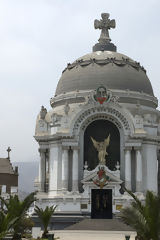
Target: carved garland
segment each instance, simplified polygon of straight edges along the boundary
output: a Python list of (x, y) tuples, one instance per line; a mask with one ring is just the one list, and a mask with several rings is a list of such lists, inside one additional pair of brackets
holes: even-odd
[[(74, 125), (73, 132), (74, 133), (78, 130), (84, 120), (89, 116), (93, 114), (96, 114), (92, 116), (85, 122), (86, 123), (82, 126), (82, 130), (86, 130), (84, 129), (93, 121), (100, 119), (104, 119), (108, 120), (112, 122), (116, 125), (118, 129), (120, 129), (122, 128), (120, 123), (114, 118), (114, 116), (119, 119), (124, 127), (125, 130), (130, 130), (130, 128), (127, 119), (118, 111), (114, 109), (103, 106), (95, 109), (96, 108), (91, 108), (82, 113), (75, 123)], [(105, 115), (108, 113), (110, 115)], [(104, 112), (106, 113), (101, 113)]]
[(73, 63), (72, 64), (68, 63), (67, 67), (64, 69), (62, 73), (66, 71), (67, 69), (70, 70), (74, 68), (79, 66), (84, 67), (85, 67), (91, 64), (96, 64), (101, 66), (106, 65), (110, 63), (113, 65), (114, 63), (117, 66), (122, 66), (120, 67), (126, 66), (124, 65), (130, 66), (137, 70), (138, 72), (139, 70), (140, 69), (146, 73), (146, 71), (143, 66), (141, 66), (139, 62), (134, 61), (130, 61), (129, 58), (123, 58), (122, 56), (122, 60), (119, 60), (115, 58), (98, 59), (92, 58), (94, 59), (84, 60), (78, 60)]

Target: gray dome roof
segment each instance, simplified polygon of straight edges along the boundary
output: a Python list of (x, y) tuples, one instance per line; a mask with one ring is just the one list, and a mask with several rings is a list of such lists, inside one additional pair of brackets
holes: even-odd
[(144, 68), (140, 66), (140, 64), (136, 62), (124, 55), (116, 52), (106, 51), (99, 51), (90, 53), (78, 59), (74, 62), (72, 64), (68, 64), (67, 68), (63, 72), (61, 77), (58, 83), (55, 96), (63, 93), (75, 91), (80, 90), (92, 90), (97, 89), (101, 85), (103, 85), (110, 89), (125, 90), (143, 92), (150, 95), (154, 96), (152, 87), (150, 82), (147, 76)]

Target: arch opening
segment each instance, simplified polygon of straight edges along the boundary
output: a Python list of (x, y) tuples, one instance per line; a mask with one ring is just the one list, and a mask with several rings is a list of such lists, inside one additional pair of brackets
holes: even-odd
[(102, 120), (96, 120), (90, 123), (87, 127), (84, 133), (84, 165), (86, 161), (88, 165), (88, 170), (93, 170), (99, 163), (98, 156), (98, 152), (94, 146), (93, 141), (92, 143), (91, 137), (98, 142), (103, 142), (109, 135), (110, 133), (110, 141), (109, 145), (105, 151), (109, 154), (105, 157), (106, 161), (106, 165), (111, 171), (115, 170), (115, 167), (118, 161), (120, 165), (120, 134), (118, 128), (111, 122), (110, 121), (101, 119)]

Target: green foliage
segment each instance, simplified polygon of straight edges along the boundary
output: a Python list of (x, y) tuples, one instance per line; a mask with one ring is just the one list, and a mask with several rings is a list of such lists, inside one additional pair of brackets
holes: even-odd
[[(4, 212), (6, 211), (9, 219), (11, 221), (15, 219), (17, 219), (16, 220), (13, 225), (14, 235), (13, 234), (13, 239), (17, 239), (20, 238), (21, 228), (21, 224), (27, 212), (27, 211), (31, 205), (35, 200), (35, 194), (34, 192), (30, 194), (22, 201), (20, 200), (19, 199), (17, 195), (11, 196), (6, 200), (1, 197), (0, 198), (1, 201), (3, 206), (5, 206), (6, 207), (1, 210)], [(6, 209), (6, 210), (3, 209), (7, 208)]]
[(133, 197), (134, 201), (132, 202), (130, 207), (127, 207), (121, 210), (121, 214), (120, 215), (123, 221), (128, 224), (133, 228), (135, 229), (137, 233), (138, 239), (143, 240), (159, 240), (160, 238), (160, 196), (156, 195), (150, 191), (147, 191), (146, 196), (145, 202), (143, 205), (141, 202), (133, 193), (127, 190), (126, 191)]
[(18, 232), (22, 235), (24, 236), (28, 231), (29, 229), (31, 232), (33, 225), (34, 227), (34, 223), (30, 217), (23, 217), (19, 223), (19, 227)]
[(51, 218), (54, 213), (57, 206), (53, 206), (49, 207), (47, 206), (43, 211), (43, 209), (38, 207), (37, 205), (35, 208), (35, 211), (37, 215), (38, 215), (43, 225), (44, 229), (44, 231), (42, 235), (42, 238), (46, 238), (46, 234), (48, 233), (48, 226)]
[(0, 211), (0, 239), (4, 238), (7, 233), (8, 232), (10, 228), (12, 228), (17, 219), (18, 218), (11, 219), (9, 215), (10, 214), (6, 214), (2, 211)]

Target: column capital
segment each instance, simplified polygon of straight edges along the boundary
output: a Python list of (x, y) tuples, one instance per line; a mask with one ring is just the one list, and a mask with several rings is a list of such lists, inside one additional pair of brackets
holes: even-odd
[(80, 149), (79, 146), (71, 146), (71, 149), (74, 150), (79, 150)]
[(48, 149), (47, 148), (43, 149), (44, 148), (40, 148), (38, 149), (39, 153), (46, 153)]
[(141, 151), (141, 146), (135, 146), (134, 149), (136, 151)]
[(62, 144), (62, 150), (69, 150), (71, 148), (68, 146), (63, 146)]
[(132, 147), (130, 146), (125, 146), (124, 149), (124, 151), (131, 151), (132, 149)]

